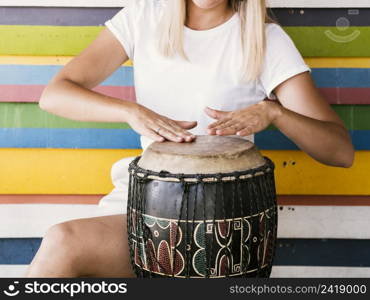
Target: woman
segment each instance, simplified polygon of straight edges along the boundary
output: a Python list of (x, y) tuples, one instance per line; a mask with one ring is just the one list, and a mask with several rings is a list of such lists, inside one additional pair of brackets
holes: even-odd
[[(65, 66), (47, 86), (40, 100), (41, 109), (60, 116), (80, 121), (107, 122), (126, 122), (140, 135), (143, 149), (153, 141), (193, 142), (196, 134), (236, 135), (249, 139), (272, 123), (303, 150), (319, 162), (332, 166), (349, 167), (353, 164), (354, 151), (348, 133), (340, 119), (330, 107), (314, 85), (307, 66), (290, 39), (280, 26), (268, 22), (264, 0), (129, 0), (127, 6), (106, 23), (106, 27), (92, 44)], [(111, 175), (116, 188), (101, 200), (103, 206), (114, 207), (114, 202), (119, 203), (109, 216), (76, 220), (56, 225), (49, 229), (28, 271), (28, 277), (76, 277), (81, 276), (126, 277), (134, 276), (129, 260), (127, 245), (126, 218), (123, 199), (126, 195), (127, 166), (128, 160), (122, 160), (114, 164)], [(129, 58), (134, 61), (135, 83), (138, 103), (123, 101), (90, 90), (107, 78)], [(262, 101), (267, 98), (278, 99), (280, 104), (276, 101)]]

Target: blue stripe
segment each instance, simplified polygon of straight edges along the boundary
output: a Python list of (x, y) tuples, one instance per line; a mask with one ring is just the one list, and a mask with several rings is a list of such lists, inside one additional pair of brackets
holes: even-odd
[[(370, 248), (370, 240), (333, 239), (278, 239), (274, 265), (319, 266), (335, 266), (358, 267), (370, 267), (370, 257), (368, 251)], [(6, 238), (0, 240), (0, 264), (10, 265), (17, 264), (29, 264), (40, 246), (41, 239), (37, 238)]]
[[(363, 88), (370, 87), (370, 69), (350, 68), (317, 68), (312, 70), (312, 75), (318, 87), (323, 88), (331, 88), (335, 87), (346, 88)], [(46, 85), (57, 72), (61, 70), (64, 66), (54, 65), (0, 65), (0, 84), (35, 85)], [(125, 86), (133, 86), (133, 67), (120, 67), (118, 70), (102, 83), (102, 85)]]
[(57, 129), (11, 128), (0, 128), (0, 147), (5, 148), (54, 148), (101, 149), (136, 149), (140, 148), (139, 136), (132, 129)]
[[(140, 149), (140, 144), (139, 135), (131, 129), (55, 129), (33, 128), (0, 128), (0, 148), (66, 148), (89, 149)], [(297, 146), (279, 131), (275, 130), (269, 130), (256, 134), (255, 143), (260, 149), (267, 150), (298, 150)], [(356, 150), (370, 150), (370, 130), (357, 130), (350, 131), (354, 145)]]
[(340, 68), (336, 69), (332, 68), (321, 68), (319, 69), (312, 69), (312, 75), (316, 83), (319, 88), (331, 88), (335, 87), (346, 88), (366, 88), (370, 87), (370, 69), (348, 68)]
[[(53, 76), (63, 68), (63, 66), (55, 65), (0, 65), (0, 84), (5, 85), (45, 85), (51, 80)], [(100, 85), (121, 86), (133, 86), (133, 67), (119, 67), (109, 78), (108, 78)]]
[[(260, 149), (267, 150), (300, 150), (294, 143), (278, 130), (268, 130), (256, 134), (255, 139), (255, 143)], [(370, 150), (370, 130), (351, 130), (350, 133), (355, 150)]]
[(0, 240), (0, 264), (29, 264), (32, 260), (34, 256), (39, 248), (42, 239), (36, 238), (5, 238)]

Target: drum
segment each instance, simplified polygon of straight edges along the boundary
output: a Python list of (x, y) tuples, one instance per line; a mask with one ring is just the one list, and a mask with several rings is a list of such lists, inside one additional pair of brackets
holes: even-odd
[(269, 277), (274, 256), (277, 233), (277, 209), (274, 176), (274, 166), (271, 160), (261, 155), (253, 143), (241, 138), (213, 136), (198, 136), (193, 143), (176, 143), (172, 142), (154, 143), (145, 150), (142, 155), (131, 162), (129, 168), (130, 176), (127, 209), (128, 240), (132, 265), (138, 277), (212, 278), (233, 277)]

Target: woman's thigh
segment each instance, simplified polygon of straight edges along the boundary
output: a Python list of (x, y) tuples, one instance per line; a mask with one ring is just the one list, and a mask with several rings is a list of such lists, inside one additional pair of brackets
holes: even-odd
[(72, 221), (76, 237), (81, 238), (82, 249), (81, 250), (81, 276), (114, 277), (135, 277), (130, 261), (130, 257), (128, 245), (126, 215), (112, 215), (107, 216), (83, 219)]
[(32, 277), (133, 277), (135, 276), (131, 266), (127, 239), (126, 220), (126, 215), (120, 214), (100, 217), (88, 218), (74, 220), (58, 224), (49, 229), (43, 240), (40, 248), (29, 268), (27, 276)]

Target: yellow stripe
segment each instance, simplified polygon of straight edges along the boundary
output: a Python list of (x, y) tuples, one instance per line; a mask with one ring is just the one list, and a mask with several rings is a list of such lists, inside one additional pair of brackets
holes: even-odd
[(7, 194), (102, 194), (108, 193), (113, 187), (111, 182), (110, 171), (111, 167), (114, 162), (126, 157), (139, 155), (140, 151), (136, 150), (112, 150), (90, 149), (16, 149), (4, 148), (0, 150), (0, 194)]
[[(21, 65), (65, 65), (75, 56), (0, 56), (0, 64)], [(123, 66), (132, 66), (132, 63), (133, 62), (129, 61), (125, 63), (124, 62)]]
[[(324, 58), (306, 58), (305, 61), (310, 67), (315, 68), (370, 68), (370, 58)], [(30, 65), (64, 65), (68, 63), (74, 56), (0, 56), (0, 64)], [(131, 66), (133, 65), (131, 61), (129, 61), (123, 64), (125, 66)]]
[[(66, 149), (16, 149), (2, 148), (0, 152), (0, 164), (1, 168), (0, 179), (0, 194), (105, 194), (110, 192), (112, 188), (110, 170), (113, 163), (124, 157), (139, 155), (140, 150)], [(277, 189), (279, 194), (326, 195), (370, 195), (370, 186), (368, 176), (370, 169), (370, 151), (357, 151), (355, 165), (350, 169), (328, 167), (320, 164), (301, 151), (262, 151), (263, 154), (269, 157), (275, 162), (276, 170)], [(288, 163), (285, 167), (284, 162)]]
[(370, 58), (327, 58), (323, 57), (321, 58), (305, 58), (305, 62), (312, 68), (370, 68)]
[(275, 174), (277, 185), (278, 194), (296, 195), (370, 195), (370, 187), (368, 175), (370, 170), (370, 151), (360, 151), (356, 152), (355, 163), (353, 167), (349, 169), (331, 167), (318, 163), (302, 151), (268, 151), (262, 151), (264, 155), (269, 157), (275, 162), (276, 168)]

